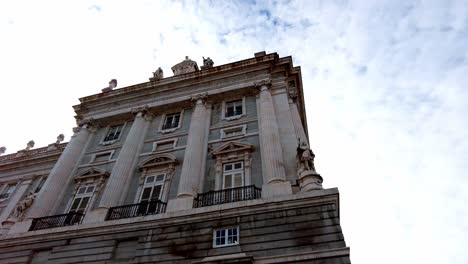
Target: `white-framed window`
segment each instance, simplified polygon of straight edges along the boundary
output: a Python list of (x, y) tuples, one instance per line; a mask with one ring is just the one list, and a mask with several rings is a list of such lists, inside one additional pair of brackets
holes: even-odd
[(238, 162), (227, 163), (223, 164), (223, 183), (222, 187), (223, 189), (227, 189), (244, 186), (244, 170), (243, 161), (236, 161)]
[(232, 127), (221, 129), (221, 139), (234, 137), (240, 136), (244, 136), (246, 133), (246, 125), (244, 125), (240, 126)]
[(168, 139), (170, 140), (166, 140), (158, 141), (153, 143), (153, 152), (161, 151), (175, 148), (177, 143), (177, 139)]
[(0, 199), (5, 199), (9, 198), (9, 196), (13, 193), (16, 188), (17, 184), (16, 183), (14, 184), (8, 184), (5, 189), (3, 193), (0, 195)]
[(162, 125), (160, 131), (165, 132), (170, 132), (175, 130), (176, 129), (180, 128), (181, 122), (182, 112), (176, 112), (178, 113), (166, 114), (164, 117)]
[(165, 174), (161, 173), (160, 174), (150, 175), (146, 176), (140, 197), (139, 202), (147, 202), (151, 201), (160, 200), (162, 196), (165, 178)]
[(80, 186), (77, 191), (73, 200), (70, 207), (69, 212), (72, 212), (85, 213), (90, 203), (92, 197), (97, 186), (93, 185), (86, 185), (84, 186)]
[(245, 97), (243, 97), (243, 98), (235, 100), (223, 102), (222, 106), (223, 108), (222, 115), (222, 119), (230, 120), (237, 119), (245, 115)]
[(121, 124), (117, 125), (109, 126), (107, 129), (105, 136), (101, 142), (101, 144), (107, 145), (105, 144), (111, 144), (119, 140), (123, 130), (125, 124)]
[(107, 152), (103, 152), (94, 154), (92, 158), (90, 163), (98, 163), (110, 161), (113, 155), (114, 151), (105, 151)]
[(213, 235), (213, 246), (214, 248), (221, 247), (230, 246), (239, 244), (239, 226), (235, 227), (233, 227), (214, 230)]

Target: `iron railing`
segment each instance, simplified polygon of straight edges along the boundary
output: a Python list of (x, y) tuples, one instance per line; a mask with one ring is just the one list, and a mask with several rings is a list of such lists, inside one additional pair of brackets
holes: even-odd
[(0, 199), (5, 199), (9, 197), (10, 193), (3, 193), (5, 194), (0, 194)]
[(237, 187), (236, 188), (226, 189), (218, 191), (211, 191), (197, 195), (197, 198), (194, 199), (194, 208), (214, 205), (234, 202), (246, 200), (250, 200), (257, 199), (261, 198), (261, 188), (257, 188), (254, 184), (249, 186)]
[(29, 231), (39, 230), (44, 229), (74, 225), (79, 224), (83, 221), (84, 214), (77, 212), (70, 212), (70, 213), (58, 215), (44, 217), (38, 218), (34, 218), (32, 221), (31, 227), (30, 227)]
[(143, 202), (136, 204), (126, 205), (115, 207), (111, 207), (107, 213), (106, 220), (115, 220), (119, 219), (135, 217), (155, 214), (164, 213), (166, 209), (166, 203), (159, 200), (154, 200), (156, 201)]

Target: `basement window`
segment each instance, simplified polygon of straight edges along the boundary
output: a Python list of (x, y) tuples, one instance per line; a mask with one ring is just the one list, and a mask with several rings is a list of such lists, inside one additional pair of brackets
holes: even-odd
[(213, 247), (215, 248), (229, 246), (238, 245), (239, 243), (239, 227), (237, 226), (238, 227), (233, 227), (222, 229), (218, 229), (213, 232)]

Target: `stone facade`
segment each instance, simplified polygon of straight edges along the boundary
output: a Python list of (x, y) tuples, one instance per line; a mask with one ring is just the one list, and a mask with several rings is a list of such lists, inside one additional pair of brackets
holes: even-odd
[(62, 144), (58, 141), (45, 148), (21, 150), (21, 155), (0, 156), (0, 195), (9, 196), (0, 201), (1, 236), (0, 241), (0, 263), (350, 263), (349, 250), (345, 243), (339, 222), (339, 194), (336, 188), (322, 189), (322, 178), (315, 170), (314, 155), (309, 146), (300, 68), (293, 66), (291, 57), (280, 58), (277, 54), (257, 53), (254, 58), (219, 66), (214, 66), (211, 59), (199, 70), (196, 62), (188, 59), (172, 67), (175, 76), (163, 78), (162, 73), (145, 83), (118, 89), (109, 89), (98, 94), (81, 98), (79, 105), (74, 106), (78, 125), (69, 143)]

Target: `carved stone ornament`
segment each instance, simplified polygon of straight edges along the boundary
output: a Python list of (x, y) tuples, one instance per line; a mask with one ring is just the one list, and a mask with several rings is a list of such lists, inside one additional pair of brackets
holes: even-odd
[(1, 148), (0, 146), (0, 155), (4, 154), (6, 151), (6, 147), (2, 146)]
[(266, 80), (257, 81), (259, 82), (254, 82), (254, 87), (260, 90), (265, 89), (265, 88), (268, 89), (270, 88), (272, 83), (271, 79), (264, 79)]
[(288, 94), (292, 101), (295, 102), (296, 102), (298, 94), (297, 89), (298, 88), (294, 87), (290, 86), (289, 88), (288, 86)]
[(139, 168), (142, 171), (150, 168), (159, 167), (163, 166), (163, 167), (171, 165), (171, 164), (175, 166), (175, 165), (179, 164), (179, 161), (173, 156), (169, 154), (158, 154), (150, 157), (144, 160), (140, 163)]
[(164, 74), (162, 69), (160, 68), (162, 67), (158, 67), (158, 69), (154, 72), (153, 73), (153, 77), (149, 79), (152, 81), (157, 81), (164, 78)]
[(30, 140), (27, 144), (27, 146), (25, 150), (29, 150), (34, 147), (35, 143), (33, 140)]
[(59, 144), (64, 140), (64, 136), (63, 134), (59, 134), (57, 137), (56, 142), (51, 144), (49, 144), (47, 149), (48, 151), (55, 150), (57, 149)]
[(316, 171), (314, 163), (315, 154), (311, 150), (306, 142), (301, 142), (299, 138), (298, 141), (297, 154), (296, 158), (298, 170), (298, 181), (300, 188), (301, 186), (301, 191), (308, 191), (313, 190), (322, 189), (322, 185), (323, 179)]
[(13, 213), (14, 217), (15, 217), (19, 220), (21, 220), (24, 216), (28, 208), (30, 208), (34, 201), (35, 197), (35, 195), (31, 192), (19, 202), (15, 208), (14, 212)]
[(213, 60), (209, 57), (206, 58), (206, 59), (203, 57), (202, 56), (203, 60), (203, 66), (201, 66), (202, 71), (204, 69), (212, 68), (214, 64)]
[(109, 86), (107, 87), (102, 89), (102, 92), (107, 92), (111, 91), (115, 88), (117, 87), (117, 79), (113, 79), (109, 81)]
[(196, 62), (189, 59), (188, 56), (186, 56), (184, 61), (181, 62), (175, 65), (171, 68), (174, 74), (174, 75), (178, 75), (187, 73), (194, 72), (199, 70), (198, 66)]
[(85, 126), (92, 127), (97, 125), (96, 121), (92, 118), (85, 118), (87, 119), (78, 120), (77, 124), (81, 127)]
[(106, 180), (109, 176), (110, 174), (106, 171), (102, 170), (98, 168), (93, 167), (84, 171), (77, 175), (73, 178), (75, 182), (75, 193), (81, 185), (94, 184), (96, 185), (96, 190), (98, 191), (103, 187)]
[(202, 103), (206, 103), (208, 97), (208, 93), (206, 92), (198, 94), (196, 94), (191, 96), (191, 99), (192, 103), (196, 104), (200, 99)]

